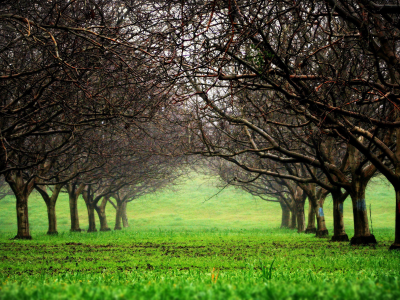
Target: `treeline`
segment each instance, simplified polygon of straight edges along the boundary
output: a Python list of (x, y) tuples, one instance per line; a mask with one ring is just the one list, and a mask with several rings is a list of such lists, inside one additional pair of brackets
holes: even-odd
[(156, 186), (176, 170), (184, 156), (194, 155), (221, 159), (219, 167), (226, 182), (239, 184), (249, 191), (280, 202), (284, 211), (290, 209), (300, 232), (305, 231), (304, 202), (307, 197), (311, 205), (310, 214), (316, 214), (318, 236), (326, 235), (323, 207), (325, 198), (331, 193), (334, 207), (334, 241), (348, 240), (343, 223), (343, 202), (348, 196), (352, 202), (355, 234), (350, 241), (355, 244), (377, 242), (369, 229), (364, 190), (372, 177), (380, 173), (393, 185), (397, 197), (393, 199), (396, 217), (394, 249), (400, 249), (400, 75), (399, 63), (400, 5), (395, 1), (290, 1), (265, 1), (229, 0), (173, 2), (167, 1), (60, 1), (3, 2), (0, 10), (0, 54), (1, 122), (0, 170), (16, 195), (19, 230), (17, 237), (29, 237), (27, 204), (29, 193), (36, 188), (48, 202), (49, 220), (55, 203), (44, 187), (51, 185), (53, 195), (64, 185), (83, 194), (90, 215), (98, 210), (100, 219), (103, 202), (122, 187), (142, 186), (138, 173), (146, 171)]

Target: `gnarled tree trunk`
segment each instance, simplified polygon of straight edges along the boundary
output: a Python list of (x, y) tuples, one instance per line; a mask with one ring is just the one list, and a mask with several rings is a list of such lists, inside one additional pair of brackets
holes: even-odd
[[(400, 250), (400, 162), (400, 128), (396, 128), (396, 149), (395, 153), (397, 160), (396, 168), (395, 169), (395, 173), (397, 181), (397, 184), (392, 183), (394, 187), (395, 191), (396, 198), (395, 207), (395, 239), (394, 243), (390, 246), (389, 250)], [(398, 116), (397, 118), (398, 122), (400, 120), (400, 116)]]
[(328, 235), (328, 231), (326, 227), (325, 218), (324, 213), (323, 206), (325, 199), (326, 196), (321, 194), (319, 200), (318, 198), (316, 204), (317, 204), (316, 208), (317, 228), (316, 236), (319, 237), (324, 237)]
[(116, 218), (114, 230), (122, 230), (122, 225), (121, 227), (122, 221), (122, 202), (117, 199), (116, 202), (117, 203), (116, 208)]
[(103, 197), (103, 199), (100, 205), (95, 205), (94, 207), (98, 215), (100, 223), (100, 231), (109, 231), (111, 230), (108, 225), (105, 211), (106, 205), (108, 201), (108, 199), (107, 197)]
[(282, 210), (282, 214), (281, 227), (279, 228), (289, 228), (290, 222), (290, 210), (288, 206), (283, 200), (279, 201)]
[(122, 203), (122, 218), (123, 226), (124, 228), (128, 228), (129, 226), (127, 215), (126, 208), (128, 203), (126, 201)]
[(309, 199), (308, 219), (307, 227), (305, 232), (306, 234), (311, 233), (316, 233), (315, 220), (315, 211), (310, 200)]
[(87, 232), (97, 232), (95, 218), (95, 212), (94, 204), (85, 202), (86, 204), (87, 209), (88, 213), (88, 218), (89, 226)]
[(344, 225), (343, 216), (343, 208), (344, 198), (341, 192), (332, 192), (333, 206), (334, 231), (334, 235), (333, 235), (331, 240), (340, 242), (341, 241), (349, 241), (348, 235), (346, 234)]
[(34, 187), (34, 179), (30, 179), (29, 181), (25, 182), (24, 181), (22, 173), (18, 171), (10, 172), (4, 176), (6, 180), (15, 194), (16, 200), (17, 223), (18, 229), (17, 235), (13, 238), (18, 239), (32, 239), (30, 233), (28, 213), (28, 199)]
[(296, 205), (293, 205), (292, 209), (291, 210), (290, 224), (289, 228), (292, 229), (296, 229), (297, 227), (297, 210)]
[(58, 234), (57, 228), (56, 207), (56, 203), (63, 184), (59, 184), (55, 185), (54, 190), (51, 196), (47, 193), (46, 188), (43, 186), (35, 186), (36, 190), (40, 193), (45, 203), (47, 208), (48, 222), (48, 230), (47, 234), (49, 235), (53, 235)]
[(80, 232), (82, 231), (80, 227), (79, 221), (78, 206), (78, 198), (79, 196), (82, 192), (85, 186), (82, 182), (78, 187), (76, 183), (71, 183), (67, 185), (67, 189), (69, 197), (70, 215), (71, 222), (71, 226), (70, 231), (73, 232)]
[(362, 244), (377, 243), (374, 235), (370, 233), (365, 197), (366, 183), (365, 181), (353, 179), (353, 188), (350, 194), (352, 201), (353, 208), (354, 226), (354, 236), (349, 243), (353, 244)]
[(296, 203), (297, 207), (296, 212), (297, 210), (297, 219), (296, 217), (297, 223), (297, 228), (299, 233), (301, 233), (305, 231), (305, 221), (304, 206), (304, 202), (302, 203)]
[(395, 240), (393, 244), (391, 245), (389, 249), (392, 250), (400, 250), (400, 189), (399, 187), (395, 189), (396, 197), (395, 217)]
[(95, 218), (95, 203), (93, 200), (93, 196), (90, 192), (90, 186), (88, 190), (88, 191), (83, 192), (82, 195), (86, 205), (88, 214), (88, 218), (89, 226), (87, 232), (97, 232)]
[(304, 207), (307, 196), (302, 189), (298, 186), (297, 185), (296, 190), (294, 197), (294, 205), (296, 208), (296, 217), (298, 233), (300, 233), (304, 232), (306, 227), (305, 222), (305, 220)]

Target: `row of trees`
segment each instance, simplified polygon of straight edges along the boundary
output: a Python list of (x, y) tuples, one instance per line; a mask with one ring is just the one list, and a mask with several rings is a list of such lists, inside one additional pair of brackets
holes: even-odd
[(334, 205), (334, 239), (342, 240), (345, 234), (343, 226), (342, 209), (346, 193), (352, 200), (355, 234), (351, 243), (366, 243), (377, 242), (369, 230), (365, 199), (365, 189), (372, 176), (378, 172), (387, 178), (395, 190), (396, 237), (392, 249), (400, 248), (400, 165), (399, 92), (399, 37), (398, 3), (377, 3), (370, 1), (325, 1), (216, 1), (181, 5), (179, 22), (175, 23), (175, 30), (183, 33), (177, 38), (177, 33), (171, 33), (171, 43), (178, 43), (182, 48), (176, 68), (182, 70), (181, 95), (191, 109), (186, 118), (197, 140), (188, 149), (194, 153), (221, 157), (235, 164), (256, 177), (269, 176), (292, 180), (307, 195), (317, 215), (319, 232), (324, 230), (322, 206), (327, 193), (332, 194)]
[(147, 159), (168, 158), (167, 166), (183, 154), (198, 154), (208, 157), (219, 157), (241, 169), (225, 172), (250, 191), (269, 195), (281, 193), (281, 201), (295, 213), (300, 231), (305, 228), (304, 203), (307, 196), (317, 219), (317, 236), (326, 235), (323, 210), (324, 200), (331, 193), (334, 205), (334, 240), (347, 240), (343, 224), (343, 201), (350, 195), (353, 208), (355, 234), (351, 243), (376, 243), (369, 229), (364, 189), (375, 174), (385, 176), (395, 189), (396, 228), (393, 249), (400, 248), (400, 164), (399, 63), (400, 5), (396, 2), (359, 0), (281, 1), (228, 0), (171, 2), (108, 0), (60, 1), (17, 3), (6, 1), (0, 12), (0, 31), (3, 38), (0, 43), (1, 121), (0, 174), (4, 174), (16, 195), (19, 224), (25, 223), (27, 193), (36, 186), (72, 182), (79, 179), (75, 186), (85, 183), (84, 197), (89, 208), (107, 186), (110, 193), (116, 193), (120, 184), (120, 174), (133, 180), (132, 167), (147, 168), (143, 163)]
[(98, 213), (101, 230), (109, 230), (104, 212), (107, 202), (115, 203), (117, 224), (116, 229), (120, 228), (121, 220), (126, 220), (126, 205), (137, 197), (165, 186), (180, 174), (176, 170), (178, 157), (167, 158), (169, 151), (173, 151), (173, 141), (179, 132), (163, 130), (163, 118), (160, 113), (170, 99), (169, 84), (161, 84), (169, 75), (157, 57), (158, 53), (148, 35), (137, 30), (140, 24), (145, 24), (150, 12), (140, 13), (141, 5), (124, 1), (62, 1), (3, 1), (0, 10), (0, 88), (2, 92), (0, 96), (0, 172), (16, 197), (18, 232), (16, 238), (31, 238), (28, 215), (28, 199), (34, 188), (40, 193), (46, 203), (49, 222), (49, 234), (57, 233), (55, 208), (58, 196), (64, 190), (69, 194), (71, 214), (71, 231), (80, 231), (77, 209), (77, 198), (81, 193), (87, 206), (89, 218), (89, 231), (95, 231), (94, 210)]

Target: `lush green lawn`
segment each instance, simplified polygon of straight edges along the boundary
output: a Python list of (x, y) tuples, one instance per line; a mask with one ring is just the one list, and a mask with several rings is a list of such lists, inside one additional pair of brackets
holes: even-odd
[[(172, 190), (168, 189), (158, 193), (142, 197), (129, 204), (127, 209), (131, 227), (139, 230), (158, 229), (166, 230), (183, 229), (209, 229), (215, 227), (221, 229), (279, 228), (281, 219), (281, 212), (279, 204), (270, 202), (265, 202), (242, 191), (231, 187), (225, 189), (215, 197), (208, 199), (220, 191), (216, 186), (216, 178), (195, 177), (185, 180)], [(394, 212), (395, 202), (393, 188), (382, 180), (376, 179), (369, 186), (366, 199), (368, 208), (372, 205), (372, 214), (373, 228), (394, 228)], [(39, 194), (33, 193), (29, 201), (29, 206), (31, 233), (34, 238), (37, 233), (47, 232), (47, 220), (46, 207)], [(16, 223), (15, 200), (12, 196), (0, 201), (0, 232), (9, 233), (10, 237), (16, 234)], [(67, 194), (61, 194), (57, 204), (58, 226), (59, 232), (68, 231), (70, 227), (68, 199)], [(346, 229), (351, 229), (353, 225), (351, 202), (348, 198), (344, 206), (344, 216)], [(325, 213), (328, 230), (333, 230), (332, 201), (329, 197), (325, 204)], [(79, 199), (79, 207), (81, 228), (85, 230), (88, 226), (86, 209), (83, 199)], [(110, 228), (114, 227), (115, 209), (108, 203), (107, 208), (107, 215)]]
[(376, 247), (353, 247), (345, 243), (333, 243), (304, 234), (300, 235), (288, 230), (270, 229), (225, 230), (175, 230), (129, 231), (86, 234), (63, 233), (56, 237), (39, 235), (33, 241), (8, 241), (4, 239), (0, 245), (0, 281), (1, 287), (0, 298), (9, 299), (74, 299), (78, 298), (99, 299), (124, 298), (187, 299), (238, 298), (253, 299), (270, 297), (280, 299), (326, 298), (349, 299), (400, 299), (400, 253), (387, 251), (391, 233), (381, 229), (377, 230), (382, 242)]
[[(280, 210), (277, 204), (264, 202), (233, 188), (228, 188), (209, 201), (205, 201), (219, 190), (203, 177), (196, 177), (193, 181), (187, 180), (173, 190), (168, 190), (139, 199), (127, 206), (131, 227), (120, 232), (69, 233), (68, 202), (64, 194), (58, 204), (59, 236), (46, 236), (47, 220), (45, 205), (38, 195), (32, 195), (29, 206), (33, 241), (16, 241), (8, 240), (16, 234), (14, 200), (10, 197), (0, 202), (0, 299), (121, 299), (125, 298), (146, 299), (314, 299), (400, 299), (400, 253), (386, 251), (394, 236), (394, 197), (392, 189), (383, 182), (376, 182), (368, 191), (367, 203), (372, 205), (372, 216), (374, 232), (379, 242), (377, 246), (351, 246), (347, 243), (333, 243), (307, 235), (279, 229), (280, 221)], [(352, 236), (352, 224), (350, 200), (345, 207), (345, 218), (348, 234)], [(332, 229), (331, 199), (326, 202), (327, 229)], [(81, 228), (88, 227), (83, 200), (80, 204)], [(113, 227), (114, 208), (108, 206), (109, 225)]]

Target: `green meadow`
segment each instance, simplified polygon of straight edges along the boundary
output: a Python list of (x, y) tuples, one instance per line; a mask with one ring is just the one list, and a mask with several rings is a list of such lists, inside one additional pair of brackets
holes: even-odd
[[(378, 240), (377, 246), (351, 246), (347, 243), (332, 243), (326, 238), (318, 239), (312, 235), (300, 234), (288, 229), (279, 229), (281, 216), (279, 204), (263, 201), (231, 186), (220, 192), (217, 179), (211, 177), (195, 176), (181, 182), (172, 188), (140, 198), (130, 203), (127, 209), (130, 227), (120, 231), (89, 233), (69, 233), (68, 197), (63, 193), (57, 203), (58, 226), (59, 236), (47, 236), (47, 218), (45, 204), (38, 194), (32, 194), (29, 204), (32, 241), (9, 240), (16, 234), (15, 200), (11, 196), (0, 201), (0, 299), (400, 299), (400, 252), (387, 250), (394, 237), (394, 191), (384, 180), (376, 179), (369, 187), (366, 201), (371, 210), (373, 232)], [(352, 217), (350, 200), (345, 200), (345, 224), (348, 235), (352, 237)], [(325, 213), (328, 230), (332, 232), (332, 201), (328, 198), (325, 204)], [(84, 203), (80, 198), (80, 222), (82, 230), (87, 228), (87, 218)], [(114, 227), (114, 208), (108, 203), (107, 215), (110, 228)]]

